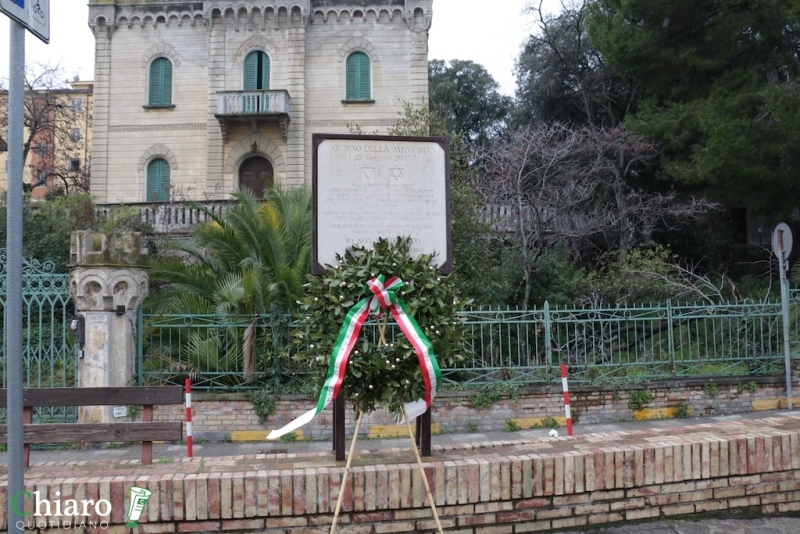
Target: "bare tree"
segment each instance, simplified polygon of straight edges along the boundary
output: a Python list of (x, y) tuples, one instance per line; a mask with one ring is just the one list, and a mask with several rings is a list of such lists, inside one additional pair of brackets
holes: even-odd
[(611, 128), (571, 127), (556, 123), (541, 124), (507, 132), (477, 153), (484, 172), (474, 180), (474, 187), (484, 199), (495, 227), (513, 235), (520, 254), (525, 284), (522, 305), (526, 309), (530, 295), (532, 274), (542, 261), (544, 253), (560, 242), (567, 242), (575, 251), (582, 245), (600, 240), (610, 247), (619, 248), (621, 257), (632, 246), (648, 243), (656, 227), (683, 223), (712, 208), (705, 200), (679, 200), (675, 194), (661, 194), (634, 188), (629, 184), (638, 171), (654, 161), (658, 155), (657, 147), (646, 139), (628, 132), (621, 126)]
[[(69, 89), (64, 80), (64, 72), (58, 65), (36, 64), (26, 68), (25, 83), (23, 157), (27, 168), (26, 172), (28, 188), (32, 188), (38, 185), (47, 185), (51, 188), (61, 189), (65, 192), (89, 190), (88, 142), (86, 138), (91, 130), (91, 99), (85, 97), (89, 92)], [(8, 125), (8, 92), (0, 89), (0, 144), (5, 144)]]
[(607, 230), (614, 220), (613, 215), (603, 203), (596, 202), (595, 196), (599, 183), (596, 177), (602, 166), (601, 160), (591, 161), (586, 158), (584, 133), (559, 124), (541, 124), (537, 126), (507, 132), (478, 153), (485, 173), (474, 181), (475, 189), (484, 199), (495, 227), (511, 233), (520, 253), (525, 284), (522, 305), (526, 310), (530, 296), (532, 271), (542, 262), (544, 252), (559, 242), (575, 238), (583, 238)]
[(666, 193), (655, 192), (632, 186), (633, 181), (638, 177), (640, 172), (655, 162), (659, 154), (658, 145), (642, 136), (631, 132), (621, 125), (607, 128), (587, 127), (583, 129), (585, 140), (583, 148), (589, 153), (592, 160), (599, 163), (601, 180), (614, 201), (615, 224), (611, 226), (613, 233), (606, 236), (609, 243), (618, 248), (621, 262), (631, 247), (649, 243), (654, 230), (659, 227), (673, 230), (707, 212), (717, 208), (716, 204), (697, 198), (681, 198), (673, 191)]

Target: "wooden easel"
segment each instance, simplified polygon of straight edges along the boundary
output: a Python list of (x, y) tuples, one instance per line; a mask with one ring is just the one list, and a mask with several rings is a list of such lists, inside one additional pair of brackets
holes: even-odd
[[(344, 495), (347, 480), (363, 415), (363, 413), (359, 412), (341, 483), (330, 534), (334, 534)], [(422, 463), (420, 455), (407, 413), (404, 407), (404, 416), (412, 446), (426, 491), (431, 508), (439, 533), (443, 534), (443, 531), (428, 480)], [(341, 439), (341, 446), (339, 450), (343, 450), (344, 434), (343, 430), (344, 424), (344, 414), (342, 413), (337, 417), (335, 410), (334, 413), (334, 449), (337, 453), (338, 462), (337, 437)], [(383, 321), (378, 323), (379, 339), (378, 344), (379, 348), (386, 345), (385, 332), (389, 317), (385, 316)], [(430, 453), (430, 423), (429, 412), (425, 412), (428, 417), (428, 456)], [(336, 432), (337, 423), (341, 423), (342, 431), (340, 437)], [(419, 419), (417, 422), (418, 438), (421, 425)], [(341, 406), (343, 412), (344, 405), (342, 401)], [(334, 410), (338, 406), (334, 405)]]

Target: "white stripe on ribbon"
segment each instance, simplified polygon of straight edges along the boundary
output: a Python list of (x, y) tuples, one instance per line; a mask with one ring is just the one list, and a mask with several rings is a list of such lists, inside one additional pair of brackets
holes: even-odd
[(274, 430), (265, 438), (269, 440), (277, 439), (281, 436), (290, 433), (311, 421), (317, 413), (317, 409), (314, 408), (278, 430)]

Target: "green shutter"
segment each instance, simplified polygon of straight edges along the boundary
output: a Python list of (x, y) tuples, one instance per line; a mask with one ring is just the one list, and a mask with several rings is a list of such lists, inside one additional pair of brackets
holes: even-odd
[(367, 100), (370, 99), (370, 63), (369, 59), (365, 54), (361, 54), (359, 80), (359, 98)]
[(246, 57), (244, 63), (244, 79), (243, 88), (245, 91), (252, 90), (256, 90), (258, 61), (258, 52), (251, 52)]
[(370, 61), (367, 55), (361, 52), (356, 52), (348, 56), (346, 63), (346, 100), (370, 100)]
[(154, 159), (148, 164), (147, 173), (147, 202), (160, 202), (169, 201), (170, 181), (170, 168), (166, 161), (162, 159)]
[(164, 58), (156, 58), (151, 64), (150, 69), (149, 92), (149, 99), (148, 101), (150, 105), (156, 105), (160, 104), (161, 89), (162, 69), (161, 63)]
[(346, 100), (353, 100), (357, 99), (357, 84), (356, 82), (359, 62), (356, 54), (352, 54), (347, 58), (346, 67)]
[(149, 105), (167, 105), (172, 103), (172, 66), (170, 61), (166, 58), (161, 57), (156, 59), (151, 63), (150, 70), (149, 93)]
[(167, 105), (172, 103), (172, 63), (164, 57), (163, 66), (162, 89), (162, 95), (161, 104)]

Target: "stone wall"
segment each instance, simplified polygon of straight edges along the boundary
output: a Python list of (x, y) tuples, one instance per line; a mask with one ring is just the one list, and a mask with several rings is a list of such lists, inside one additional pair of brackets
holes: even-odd
[[(624, 388), (572, 387), (570, 391), (573, 424), (610, 423), (640, 419), (674, 418), (680, 404), (685, 402), (693, 416), (721, 415), (775, 409), (786, 406), (784, 377), (716, 379), (716, 396), (711, 396), (712, 390), (709, 379), (651, 383)], [(474, 409), (474, 403), (486, 399), (486, 392), (474, 391), (440, 393), (434, 401), (432, 421), (440, 432), (484, 432), (504, 430), (510, 418), (522, 429), (540, 424), (543, 417), (552, 417), (563, 424), (564, 418), (563, 393), (559, 387), (525, 388), (512, 395), (499, 393), (496, 401), (480, 410)], [(270, 430), (278, 428), (314, 407), (316, 400), (305, 396), (283, 396), (277, 401), (276, 412), (264, 424), (260, 423), (251, 402), (242, 394), (207, 394), (194, 392), (193, 397), (193, 431), (195, 439), (224, 440), (262, 440)], [(391, 434), (396, 422), (392, 415), (382, 410), (365, 416), (362, 425), (362, 433), (375, 438)], [(330, 439), (332, 426), (331, 411), (327, 410), (301, 429), (299, 437), (309, 439)], [(648, 390), (654, 399), (642, 409), (634, 411), (629, 406), (631, 391)], [(184, 418), (182, 406), (156, 408), (156, 420), (180, 420)], [(348, 435), (352, 433), (355, 423), (354, 412), (346, 411)], [(800, 383), (795, 381), (796, 396), (800, 395)], [(750, 391), (751, 383), (755, 384), (755, 391)], [(404, 426), (399, 433), (405, 435)]]

